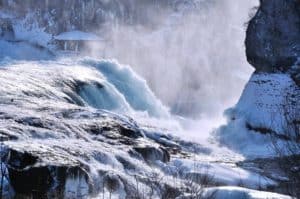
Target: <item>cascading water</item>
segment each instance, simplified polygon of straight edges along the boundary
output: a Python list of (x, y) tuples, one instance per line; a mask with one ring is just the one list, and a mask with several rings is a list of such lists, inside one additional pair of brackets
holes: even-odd
[(115, 62), (87, 59), (80, 59), (77, 61), (73, 61), (66, 59), (55, 61), (44, 61), (40, 62), (36, 61), (28, 62), (19, 61), (1, 64), (3, 70), (1, 74), (2, 81), (0, 85), (7, 85), (1, 88), (2, 97), (8, 99), (17, 100), (21, 98), (27, 99), (33, 97), (37, 100), (40, 98), (46, 102), (48, 100), (56, 100), (57, 102), (70, 103), (83, 106), (89, 106), (100, 109), (117, 112), (130, 115), (134, 111), (146, 112), (149, 116), (162, 117), (169, 117), (168, 111), (156, 97), (149, 88), (145, 81), (139, 77), (127, 66), (123, 66)]
[(219, 116), (227, 108), (233, 105), (237, 100), (252, 72), (251, 66), (247, 63), (244, 51), (245, 25), (249, 18), (250, 10), (259, 4), (257, 0), (244, 1), (224, 0), (196, 1), (180, 1), (173, 1), (172, 7), (176, 12), (168, 10), (150, 10), (154, 19), (158, 18), (159, 22), (155, 23), (154, 27), (145, 25), (141, 26), (129, 25), (125, 23), (120, 23), (116, 27), (112, 25), (104, 28), (103, 36), (109, 40), (104, 45), (109, 45), (109, 49), (97, 44), (90, 47), (89, 55), (102, 56), (106, 58), (116, 58), (119, 62), (128, 64), (139, 74), (146, 79), (151, 88), (162, 101), (171, 108), (172, 113), (195, 119)]

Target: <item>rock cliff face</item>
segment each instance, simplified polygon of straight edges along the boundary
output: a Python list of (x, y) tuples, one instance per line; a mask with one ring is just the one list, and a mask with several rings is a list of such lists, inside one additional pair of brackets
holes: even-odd
[[(247, 148), (251, 150), (259, 145), (265, 145), (267, 149), (270, 145), (270, 140), (261, 142), (263, 139), (257, 137), (257, 133), (267, 138), (269, 134), (275, 135), (283, 140), (291, 138), (287, 133), (289, 125), (298, 123), (300, 107), (299, 101), (300, 97), (300, 34), (300, 0), (261, 0), (260, 5), (255, 16), (250, 21), (247, 30), (247, 34), (245, 43), (246, 47), (246, 53), (248, 61), (256, 70), (247, 84), (239, 101), (235, 107), (226, 112), (230, 121), (228, 125), (222, 129), (224, 142), (231, 146), (241, 149)], [(242, 140), (260, 140), (259, 142), (253, 143), (246, 143), (247, 146), (241, 146), (239, 142), (233, 143), (230, 141), (230, 137), (238, 133)], [(250, 151), (245, 150), (245, 154)]]
[[(239, 103), (241, 108), (247, 105), (242, 105), (244, 96), (249, 94), (249, 89), (253, 88), (253, 84), (256, 84), (256, 91), (263, 90), (263, 92), (257, 92), (263, 94), (258, 96), (256, 92), (251, 93), (256, 96), (251, 99), (261, 101), (260, 103), (255, 103), (255, 106), (262, 106), (256, 111), (270, 109), (268, 115), (272, 115), (273, 119), (269, 118), (263, 122), (267, 123), (271, 120), (275, 121), (280, 115), (287, 114), (287, 109), (297, 111), (300, 107), (298, 103), (299, 99), (300, 67), (300, 0), (261, 0), (259, 9), (256, 14), (249, 23), (246, 40), (246, 51), (248, 62), (255, 67), (256, 72), (247, 86)], [(277, 129), (278, 125), (272, 124), (269, 128), (280, 131), (285, 131), (282, 129)], [(294, 114), (292, 120), (297, 120), (298, 114)], [(284, 123), (282, 118), (275, 123)], [(259, 73), (267, 73), (267, 75), (259, 75)]]
[[(247, 29), (246, 48), (247, 58), (250, 64), (252, 64), (258, 72), (264, 71), (265, 72), (285, 72), (290, 70), (294, 70), (293, 66), (297, 63), (298, 58), (300, 55), (300, 0), (260, 0), (261, 4), (255, 16), (251, 20)], [(298, 67), (299, 69), (299, 62)]]

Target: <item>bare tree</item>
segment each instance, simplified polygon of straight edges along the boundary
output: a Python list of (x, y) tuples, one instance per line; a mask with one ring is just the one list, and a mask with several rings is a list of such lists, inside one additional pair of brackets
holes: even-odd
[(281, 116), (282, 120), (281, 124), (273, 124), (277, 126), (281, 125), (283, 130), (279, 133), (273, 132), (271, 136), (272, 142), (272, 147), (279, 158), (277, 162), (278, 163), (278, 167), (289, 179), (288, 181), (281, 183), (281, 186), (287, 194), (291, 195), (295, 197), (300, 198), (300, 112), (296, 102), (292, 100), (290, 96), (286, 96), (281, 110), (279, 115)]
[(152, 199), (155, 193), (155, 190), (160, 186), (158, 185), (162, 184), (162, 182), (165, 176), (161, 173), (160, 172), (156, 172), (154, 168), (152, 166), (151, 169), (152, 167), (152, 172), (147, 175), (147, 179), (146, 180), (148, 185), (150, 189), (148, 194), (147, 195), (148, 198), (151, 199)]
[(117, 175), (111, 174), (107, 174), (104, 178), (104, 185), (108, 191), (109, 193), (109, 199), (111, 199), (112, 195), (112, 193), (113, 193), (119, 189), (120, 188), (120, 184), (119, 177)]
[(4, 198), (3, 197), (3, 195), (4, 183), (5, 179), (8, 180), (7, 171), (5, 164), (6, 160), (5, 162), (4, 146), (4, 140), (3, 136), (0, 135), (1, 136), (0, 139), (0, 172), (1, 176), (0, 183), (0, 199)]
[(209, 174), (209, 170), (206, 168), (204, 168), (206, 170), (202, 170), (203, 168), (200, 168), (199, 173), (195, 173), (187, 174), (186, 180), (185, 184), (189, 191), (191, 199), (213, 199), (215, 195), (215, 191), (210, 194), (205, 195), (205, 189), (215, 184), (214, 176), (213, 176)]

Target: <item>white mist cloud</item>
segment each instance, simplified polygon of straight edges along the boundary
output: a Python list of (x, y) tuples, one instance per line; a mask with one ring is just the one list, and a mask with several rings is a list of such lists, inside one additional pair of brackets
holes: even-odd
[[(183, 4), (177, 8), (182, 11), (176, 13), (169, 10), (162, 11), (161, 9), (152, 12), (153, 18), (157, 24), (151, 26), (115, 25), (109, 25), (107, 29), (103, 34), (109, 39), (104, 46), (92, 46), (91, 48), (94, 55), (117, 59), (119, 62), (131, 65), (137, 72), (147, 80), (150, 86), (161, 100), (172, 108), (174, 112), (182, 114), (195, 116), (214, 115), (220, 115), (224, 109), (234, 104), (240, 95), (245, 84), (253, 70), (246, 61), (244, 45), (245, 31), (245, 24), (249, 19), (249, 14), (252, 8), (258, 4), (258, 0), (207, 0), (204, 4), (198, 3), (199, 9), (192, 11), (188, 4)], [(152, 13), (147, 9), (147, 14)]]

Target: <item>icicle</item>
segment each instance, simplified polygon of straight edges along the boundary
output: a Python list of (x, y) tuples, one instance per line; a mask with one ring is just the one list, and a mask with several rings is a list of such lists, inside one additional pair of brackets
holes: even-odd
[(49, 4), (49, 0), (46, 0), (45, 3), (46, 10), (48, 11), (49, 9), (48, 10)]
[(77, 40), (75, 50), (77, 53), (79, 49), (79, 42)]

